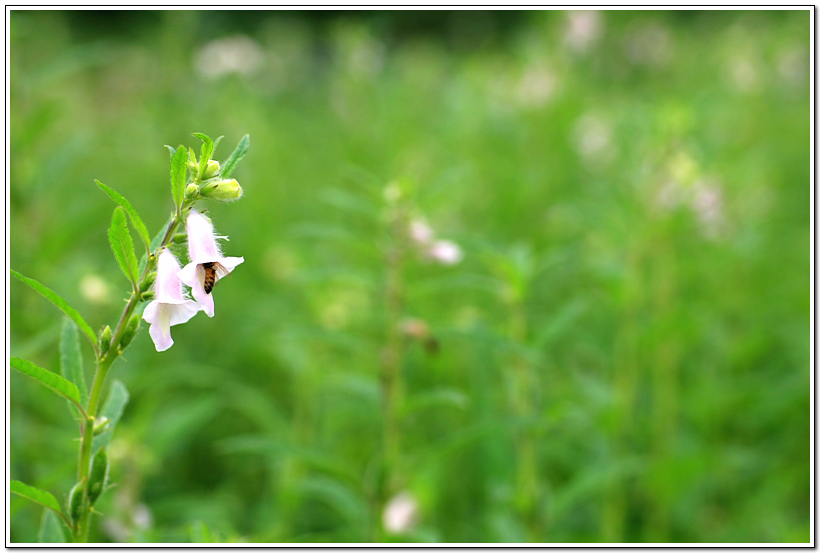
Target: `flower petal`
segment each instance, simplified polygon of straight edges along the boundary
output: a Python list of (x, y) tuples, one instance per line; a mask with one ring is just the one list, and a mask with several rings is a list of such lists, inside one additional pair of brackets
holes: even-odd
[(170, 331), (170, 314), (168, 310), (168, 305), (160, 304), (156, 304), (155, 312), (156, 318), (156, 322), (151, 324), (149, 329), (149, 333), (155, 345), (156, 351), (161, 352), (170, 348), (174, 344)]
[(187, 300), (183, 303), (168, 306), (170, 313), (170, 325), (172, 326), (186, 323), (200, 311), (202, 310), (202, 306), (195, 301), (191, 300)]
[(202, 215), (196, 211), (192, 209), (189, 213), (186, 224), (188, 236), (188, 241), (189, 257), (192, 262), (201, 263), (212, 261), (217, 261), (221, 256), (214, 235), (212, 223)]
[(174, 255), (166, 248), (161, 253), (158, 260), (156, 284), (155, 285), (156, 298), (161, 303), (180, 303), (184, 301), (183, 293), (181, 283), (178, 276), (180, 270), (180, 266)]

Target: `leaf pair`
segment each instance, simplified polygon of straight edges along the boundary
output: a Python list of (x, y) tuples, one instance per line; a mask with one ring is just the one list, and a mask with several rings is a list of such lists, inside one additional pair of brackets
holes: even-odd
[(97, 186), (106, 193), (118, 206), (114, 211), (108, 235), (112, 250), (122, 271), (132, 284), (135, 290), (138, 288), (139, 266), (134, 249), (133, 242), (127, 226), (126, 213), (146, 249), (146, 254), (150, 256), (150, 236), (146, 226), (128, 200), (111, 188), (96, 179)]

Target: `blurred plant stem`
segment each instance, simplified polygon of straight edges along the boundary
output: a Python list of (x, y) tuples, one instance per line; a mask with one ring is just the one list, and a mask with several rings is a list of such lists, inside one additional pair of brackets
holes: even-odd
[(384, 483), (380, 497), (379, 506), (381, 510), (393, 494), (399, 491), (401, 480), (399, 472), (401, 445), (399, 410), (403, 395), (401, 373), (403, 350), (403, 340), (401, 331), (404, 297), (402, 273), (407, 244), (407, 208), (401, 199), (389, 206), (387, 225), (388, 243), (385, 253), (385, 279), (384, 296), (386, 333), (381, 362), (382, 366), (381, 382), (382, 388)]
[[(532, 425), (537, 409), (534, 395), (537, 394), (538, 384), (531, 362), (520, 354), (516, 354), (511, 363), (513, 371), (513, 383), (512, 408), (518, 421), (516, 432), (517, 464), (516, 487), (516, 505), (530, 532), (530, 541), (538, 541), (537, 537), (545, 530), (539, 527), (538, 507), (541, 494), (538, 471), (535, 430)], [(526, 343), (528, 330), (524, 305), (524, 291), (519, 289), (518, 293), (511, 294), (508, 301), (509, 317), (509, 337), (513, 343), (523, 347)]]
[[(680, 354), (680, 342), (675, 328), (678, 318), (676, 311), (677, 283), (677, 260), (669, 238), (664, 236), (656, 240), (652, 266), (653, 300), (653, 313), (657, 319), (655, 326), (659, 334), (655, 341), (655, 351), (651, 377), (652, 389), (652, 447), (651, 456), (653, 467), (661, 467), (671, 456), (671, 437), (675, 435), (677, 404), (677, 394), (678, 366)], [(665, 542), (669, 540), (670, 499), (665, 491), (669, 486), (666, 481), (656, 481), (649, 490), (652, 504), (645, 530), (644, 540), (650, 542)]]
[[(96, 369), (91, 391), (89, 395), (89, 402), (86, 410), (88, 415), (82, 431), (78, 468), (78, 481), (81, 482), (88, 477), (90, 468), (95, 419), (99, 405), (99, 400), (106, 377), (113, 363), (121, 354), (120, 343), (129, 321), (135, 309), (142, 300), (138, 289), (134, 289), (122, 313), (105, 353), (96, 359)], [(179, 209), (172, 219), (160, 244), (148, 259), (138, 282), (142, 282), (155, 267), (158, 252), (171, 240), (179, 224), (183, 219), (183, 209)], [(74, 530), (74, 543), (87, 543), (89, 533), (92, 509), (88, 502), (86, 493), (82, 515), (79, 522)]]

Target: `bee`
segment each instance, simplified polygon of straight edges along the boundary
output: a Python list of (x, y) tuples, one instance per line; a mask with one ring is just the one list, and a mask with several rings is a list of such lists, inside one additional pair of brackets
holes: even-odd
[(209, 262), (201, 264), (205, 270), (204, 287), (206, 294), (210, 294), (218, 278), (222, 278), (227, 275), (229, 275), (229, 271), (224, 266), (217, 262)]

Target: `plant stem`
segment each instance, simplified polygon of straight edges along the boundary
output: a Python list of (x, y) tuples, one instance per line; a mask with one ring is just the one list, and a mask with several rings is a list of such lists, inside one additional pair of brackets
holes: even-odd
[[(82, 432), (78, 470), (78, 482), (89, 476), (93, 437), (93, 429), (103, 385), (109, 370), (115, 360), (121, 355), (122, 351), (118, 349), (122, 336), (135, 309), (142, 300), (137, 285), (137, 289), (133, 290), (117, 324), (105, 355), (97, 358), (97, 365), (87, 408), (87, 418)], [(149, 257), (138, 282), (142, 282), (156, 264), (156, 253), (168, 244), (182, 219), (181, 208), (169, 224), (161, 243)], [(91, 511), (90, 506), (86, 504), (83, 511), (80, 521), (75, 529), (74, 542), (79, 543), (87, 543)]]

